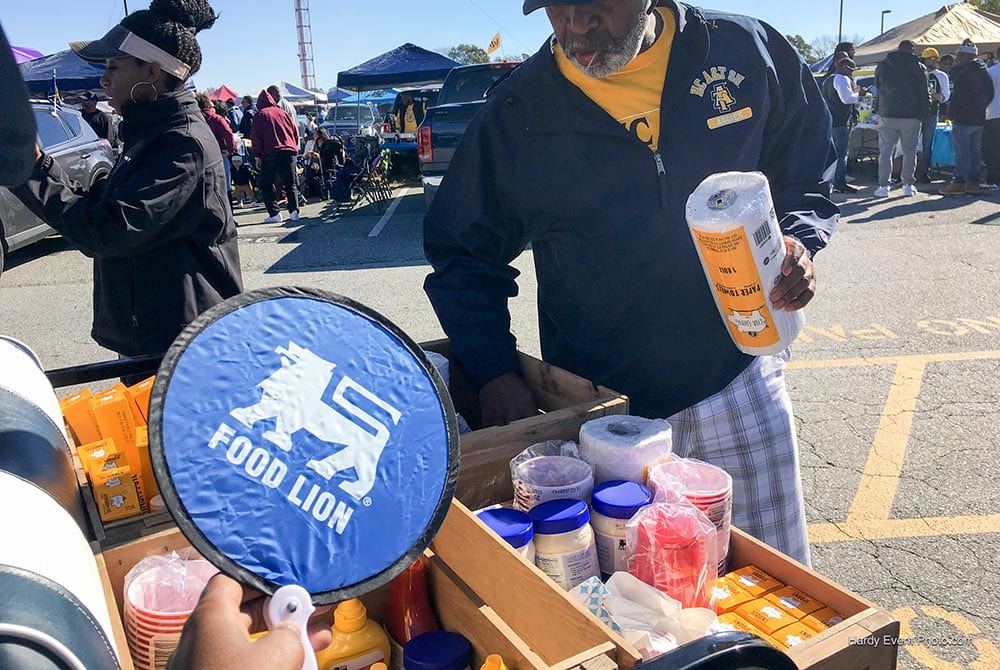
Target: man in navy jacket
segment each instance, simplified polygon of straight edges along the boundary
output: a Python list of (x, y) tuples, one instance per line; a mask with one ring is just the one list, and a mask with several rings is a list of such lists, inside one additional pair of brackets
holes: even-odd
[(761, 171), (768, 177), (788, 252), (782, 279), (770, 293), (776, 309), (802, 309), (816, 291), (811, 256), (825, 246), (840, 212), (827, 198), (835, 160), (830, 116), (811, 74), (785, 39), (771, 27), (751, 18), (702, 10), (667, 0), (525, 1), (525, 14), (545, 6), (555, 35), (496, 88), (466, 132), (425, 220), (425, 253), (435, 269), (424, 284), (457, 359), (479, 388), (484, 424), (502, 424), (535, 413), (534, 400), (520, 376), (507, 301), (517, 293), (516, 272), (509, 264), (531, 243), (536, 270), (542, 355), (547, 361), (630, 396), (632, 414), (671, 419), (676, 453), (717, 463), (734, 476), (734, 523), (806, 564), (809, 559), (793, 420), (782, 376), (786, 356), (750, 358), (735, 347), (719, 315), (685, 222), (685, 201), (705, 177), (723, 171)]

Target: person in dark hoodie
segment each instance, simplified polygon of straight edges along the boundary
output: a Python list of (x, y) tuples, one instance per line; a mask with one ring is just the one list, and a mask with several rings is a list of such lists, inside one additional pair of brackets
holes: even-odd
[(195, 32), (211, 27), (217, 17), (206, 0), (153, 0), (149, 8), (127, 15), (100, 40), (69, 44), (82, 59), (107, 64), (101, 82), (111, 106), (122, 115), (123, 153), (100, 189), (86, 190), (72, 180), (52, 157), (36, 148), (34, 171), (28, 181), (10, 191), (79, 250), (94, 259), (93, 338), (101, 345), (124, 356), (164, 353), (182, 329), (203, 311), (243, 290), (235, 223), (227, 201), (223, 161), (218, 145), (191, 92), (184, 89), (184, 81), (199, 69), (202, 58)]
[(275, 101), (267, 90), (262, 90), (257, 101), (258, 112), (254, 118), (251, 133), (253, 151), (260, 171), (260, 185), (265, 206), (269, 214), (264, 223), (277, 223), (284, 220), (277, 206), (277, 193), (275, 187), (275, 178), (279, 179), (285, 188), (287, 196), (287, 206), (292, 222), (299, 219), (298, 194), (295, 176), (295, 159), (299, 144), (299, 136), (296, 124), (286, 112), (276, 105)]
[(110, 114), (97, 108), (98, 97), (93, 91), (87, 91), (81, 95), (81, 115), (93, 129), (98, 137), (106, 140), (114, 147), (118, 145), (117, 132), (117, 125)]
[(955, 155), (954, 180), (938, 192), (944, 195), (978, 194), (982, 162), (982, 141), (986, 119), (986, 110), (994, 96), (993, 82), (984, 62), (978, 58), (978, 47), (967, 39), (956, 51), (957, 64), (950, 73), (953, 89), (949, 103), (950, 115), (953, 123), (952, 134), (952, 143)]
[(878, 93), (877, 105), (879, 117), (879, 186), (873, 194), (877, 197), (889, 197), (891, 188), (892, 156), (898, 143), (901, 147), (903, 158), (901, 175), (903, 196), (913, 196), (916, 177), (916, 153), (922, 120), (928, 115), (930, 99), (925, 69), (915, 54), (913, 41), (904, 40), (899, 43), (897, 51), (889, 53), (876, 69), (875, 82)]

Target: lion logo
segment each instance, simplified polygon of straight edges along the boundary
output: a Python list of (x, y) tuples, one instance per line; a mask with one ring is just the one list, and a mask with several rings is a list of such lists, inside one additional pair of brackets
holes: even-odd
[(356, 399), (366, 401), (384, 412), (395, 426), (403, 414), (349, 377), (342, 377), (328, 401), (324, 395), (332, 380), (335, 365), (290, 341), (287, 348), (279, 346), (274, 350), (280, 357), (281, 366), (257, 385), (261, 390), (261, 400), (253, 405), (232, 410), (229, 415), (249, 429), (259, 421), (274, 419), (274, 429), (263, 432), (263, 437), (288, 453), (292, 447), (292, 436), (302, 429), (320, 440), (341, 448), (322, 460), (309, 460), (306, 466), (329, 481), (337, 473), (354, 468), (356, 481), (343, 481), (338, 486), (357, 500), (364, 498), (374, 486), (379, 459), (391, 435), (390, 428), (356, 403)]

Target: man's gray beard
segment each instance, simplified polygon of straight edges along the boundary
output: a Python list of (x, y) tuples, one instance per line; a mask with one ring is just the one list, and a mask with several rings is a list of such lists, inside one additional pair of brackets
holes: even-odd
[(633, 27), (623, 38), (620, 43), (609, 47), (599, 49), (594, 59), (589, 66), (585, 66), (573, 56), (569, 57), (570, 61), (587, 76), (594, 78), (605, 78), (619, 71), (635, 58), (639, 53), (646, 30), (649, 16), (644, 10)]

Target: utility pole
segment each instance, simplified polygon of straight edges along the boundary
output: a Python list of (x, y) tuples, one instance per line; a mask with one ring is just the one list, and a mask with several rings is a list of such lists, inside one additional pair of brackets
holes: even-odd
[(125, 15), (129, 15), (128, 14), (127, 0), (123, 0), (123, 3)]
[(303, 88), (310, 90), (315, 89), (315, 76), (311, 37), (311, 30), (308, 0), (294, 0), (298, 41), (298, 54), (300, 62), (300, 68), (301, 84)]
[(838, 44), (840, 44), (843, 40), (842, 30), (843, 20), (844, 0), (840, 0), (840, 7), (838, 29)]

